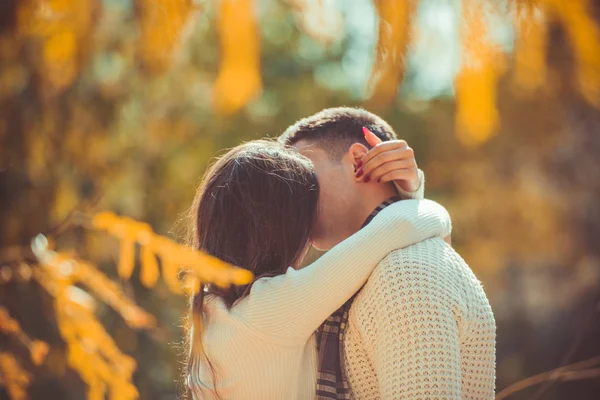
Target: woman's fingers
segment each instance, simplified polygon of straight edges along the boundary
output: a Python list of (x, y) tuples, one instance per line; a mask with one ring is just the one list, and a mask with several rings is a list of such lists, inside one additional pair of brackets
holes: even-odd
[(364, 135), (367, 142), (370, 146), (375, 147), (377, 144), (382, 143), (382, 140), (378, 137), (366, 127), (362, 127), (363, 135)]
[(372, 170), (362, 178), (364, 182), (376, 181), (380, 180), (385, 182), (384, 177), (395, 177), (391, 180), (397, 179), (402, 180), (407, 179), (409, 180), (418, 175), (417, 169), (415, 165), (409, 161), (404, 160), (402, 161), (393, 161), (382, 164)]
[(372, 159), (384, 153), (395, 150), (408, 150), (412, 151), (405, 141), (401, 140), (393, 140), (391, 141), (381, 142), (367, 152), (365, 156), (362, 159), (362, 167), (366, 164)]
[(363, 128), (363, 132), (368, 143), (373, 146), (357, 164), (356, 178), (365, 182), (377, 181), (382, 182), (396, 181), (402, 185), (407, 185), (407, 187), (418, 187), (420, 179), (413, 149), (403, 140), (394, 140), (383, 142), (368, 129)]
[(402, 163), (400, 164), (394, 164), (404, 168), (416, 167), (416, 163), (414, 159), (414, 154), (412, 149), (397, 149), (380, 153), (369, 160), (360, 167), (357, 172), (357, 177), (364, 176), (368, 176), (372, 174), (374, 170), (386, 164), (393, 163)]
[(418, 178), (418, 171), (415, 167), (414, 169), (395, 170), (385, 173), (375, 181), (382, 183), (397, 181), (409, 181), (413, 179)]

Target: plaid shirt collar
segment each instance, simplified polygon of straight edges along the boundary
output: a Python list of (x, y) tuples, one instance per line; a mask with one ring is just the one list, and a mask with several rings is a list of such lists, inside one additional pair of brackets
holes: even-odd
[(373, 211), (367, 218), (361, 227), (361, 229), (363, 228), (371, 222), (375, 217), (380, 212), (385, 208), (390, 205), (402, 199), (398, 196), (394, 196), (386, 200), (376, 207)]
[[(318, 362), (317, 383), (317, 387), (315, 400), (338, 399), (346, 400), (351, 399), (350, 389), (346, 375), (343, 348), (343, 341), (348, 321), (349, 310), (356, 294), (329, 317), (324, 322), (316, 331), (317, 339)], [(381, 203), (367, 218), (361, 227), (364, 227), (370, 223), (378, 213), (388, 206), (400, 200), (400, 197), (396, 196)]]

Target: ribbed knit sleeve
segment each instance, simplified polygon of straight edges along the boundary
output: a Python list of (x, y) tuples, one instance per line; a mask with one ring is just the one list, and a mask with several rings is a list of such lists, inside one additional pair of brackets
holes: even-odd
[(249, 295), (232, 309), (254, 332), (266, 339), (283, 342), (291, 340), (306, 340), (328, 316), (350, 298), (365, 282), (377, 264), (392, 250), (405, 247), (431, 237), (444, 237), (451, 233), (451, 222), (448, 213), (441, 205), (429, 200), (406, 200), (390, 205), (379, 213), (370, 224), (336, 246), (314, 263), (300, 270), (289, 268), (285, 274), (276, 277), (260, 279), (254, 283)]
[(425, 181), (425, 177), (423, 171), (419, 169), (418, 172), (420, 180), (420, 185), (417, 190), (412, 192), (406, 191), (400, 187), (398, 183), (394, 181), (395, 188), (399, 195), (403, 199), (424, 199)]

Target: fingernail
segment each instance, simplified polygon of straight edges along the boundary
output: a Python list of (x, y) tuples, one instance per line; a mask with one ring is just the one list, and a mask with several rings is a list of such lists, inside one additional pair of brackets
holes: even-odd
[(366, 183), (370, 182), (370, 177), (366, 177), (364, 180), (365, 184)]
[(357, 168), (361, 168), (363, 164), (363, 161), (361, 160), (359, 160), (356, 165)]
[(362, 127), (362, 131), (364, 136), (366, 137), (369, 133), (371, 133), (369, 129), (365, 127)]
[(363, 175), (364, 171), (365, 170), (359, 169), (356, 175), (356, 178), (360, 178)]

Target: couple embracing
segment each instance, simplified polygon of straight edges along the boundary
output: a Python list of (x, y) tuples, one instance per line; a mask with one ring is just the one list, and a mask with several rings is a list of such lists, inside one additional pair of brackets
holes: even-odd
[[(252, 141), (236, 147), (217, 160), (206, 173), (193, 205), (193, 246), (254, 274), (252, 284), (224, 289), (213, 285), (204, 286), (190, 301), (189, 353), (184, 374), (189, 399), (258, 399), (262, 400), (313, 399), (493, 399), (495, 379), (495, 320), (480, 282), (450, 244), (451, 220), (445, 208), (424, 198), (424, 176), (417, 167), (412, 150), (383, 119), (362, 109), (344, 107), (323, 110), (290, 126), (277, 141)], [(302, 267), (302, 261), (310, 246), (328, 251), (312, 264)]]

